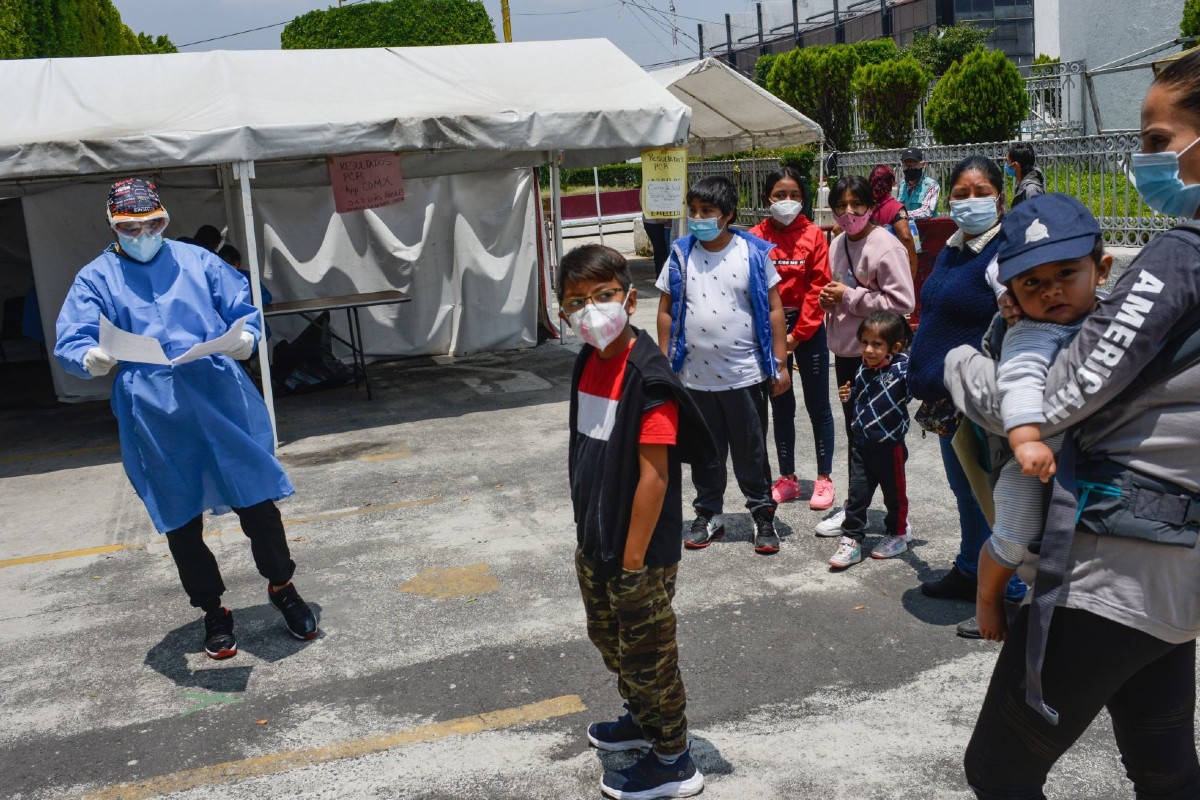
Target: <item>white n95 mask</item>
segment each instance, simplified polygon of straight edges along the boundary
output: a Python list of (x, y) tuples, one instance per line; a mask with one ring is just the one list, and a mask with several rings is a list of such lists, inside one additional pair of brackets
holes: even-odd
[(628, 322), (628, 316), (623, 303), (618, 302), (598, 303), (592, 302), (570, 315), (568, 321), (571, 327), (585, 342), (598, 350), (603, 350), (620, 336)]

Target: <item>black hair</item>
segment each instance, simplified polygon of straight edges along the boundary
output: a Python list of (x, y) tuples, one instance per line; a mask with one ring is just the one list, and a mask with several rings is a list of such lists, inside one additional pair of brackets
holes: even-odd
[(869, 208), (876, 206), (871, 186), (867, 179), (858, 175), (850, 175), (839, 178), (830, 195), (829, 202), (831, 207), (836, 206), (845, 192), (849, 191), (857, 199)]
[(694, 199), (714, 205), (721, 211), (722, 217), (736, 212), (738, 205), (738, 196), (737, 191), (732, 181), (722, 176), (710, 176), (701, 179), (689, 188), (685, 199), (690, 203)]
[(193, 237), (193, 241), (199, 246), (203, 247), (211, 251), (215, 251), (220, 244), (222, 237), (219, 229), (211, 225), (206, 224), (199, 227)]
[(226, 244), (217, 252), (218, 257), (233, 266), (237, 267), (241, 265), (242, 257), (240, 251), (232, 245)]
[(998, 195), (1003, 195), (1004, 191), (1003, 172), (994, 160), (978, 155), (971, 155), (961, 161), (955, 166), (950, 175), (948, 195), (963, 174), (967, 172), (977, 171), (984, 175), (997, 191)]
[(778, 182), (786, 178), (795, 181), (801, 193), (801, 205), (807, 207), (810, 203), (805, 179), (798, 170), (789, 166), (783, 166), (778, 170), (772, 171), (766, 175), (764, 179), (762, 196), (764, 201), (769, 204), (771, 193)]
[(559, 267), (557, 285), (557, 298), (562, 301), (567, 283), (602, 282), (615, 279), (627, 290), (632, 284), (632, 277), (626, 259), (613, 248), (597, 244), (588, 244), (574, 248), (564, 256)]
[(860, 342), (868, 329), (876, 330), (887, 343), (890, 349), (900, 342), (902, 351), (907, 349), (912, 339), (912, 330), (905, 318), (893, 311), (879, 310), (873, 312), (862, 321), (857, 330), (856, 337)]
[(1190, 112), (1200, 122), (1200, 50), (1193, 50), (1186, 55), (1173, 62), (1156, 76), (1154, 83), (1175, 89), (1181, 94), (1180, 106)]
[(1031, 144), (1024, 142), (1017, 142), (1010, 146), (1007, 154), (1009, 159), (1021, 167), (1022, 175), (1028, 174), (1034, 168), (1035, 162), (1035, 151)]

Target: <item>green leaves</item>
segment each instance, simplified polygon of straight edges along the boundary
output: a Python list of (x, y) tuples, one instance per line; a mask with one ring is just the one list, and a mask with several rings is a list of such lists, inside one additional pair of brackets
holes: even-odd
[(953, 63), (935, 87), (926, 108), (926, 122), (940, 144), (958, 144), (1006, 141), (1014, 137), (1028, 110), (1028, 96), (1020, 73), (1001, 51), (988, 51), (981, 48), (969, 54), (960, 62)]
[(852, 131), (853, 76), (860, 63), (858, 51), (854, 46), (834, 45), (835, 46), (799, 48), (777, 56), (767, 79), (767, 89), (802, 113), (820, 124), (827, 140), (837, 149), (849, 149)]
[(993, 31), (964, 22), (927, 33), (917, 33), (912, 44), (905, 51), (916, 58), (923, 68), (935, 76), (940, 76), (946, 73), (954, 62), (961, 60), (976, 49), (986, 47), (986, 41)]
[(165, 35), (153, 38), (145, 34), (136, 34), (123, 23), (117, 10), (108, 0), (0, 0), (0, 58), (42, 58), (176, 52), (176, 48)]
[(912, 56), (898, 60), (864, 64), (854, 74), (853, 87), (858, 99), (860, 125), (875, 146), (888, 149), (908, 146), (912, 133), (912, 122), (917, 106), (927, 91), (930, 76)]
[(496, 42), (494, 27), (482, 2), (475, 0), (389, 0), (310, 12), (296, 18), (283, 29), (280, 42), (284, 49), (299, 49), (445, 45)]
[(1181, 35), (1186, 36), (1196, 36), (1200, 35), (1200, 0), (1186, 0), (1180, 25)]

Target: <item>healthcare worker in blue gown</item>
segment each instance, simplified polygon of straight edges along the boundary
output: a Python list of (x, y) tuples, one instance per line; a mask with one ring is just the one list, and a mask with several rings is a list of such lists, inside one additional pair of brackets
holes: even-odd
[[(202, 513), (234, 511), (239, 517), (259, 572), (268, 580), (269, 601), (282, 613), (288, 631), (300, 640), (317, 636), (317, 619), (290, 582), (296, 567), (290, 556), (281, 517), (274, 502), (295, 492), (273, 451), (272, 430), (264, 401), (236, 361), (250, 358), (260, 336), (261, 318), (251, 301), (248, 281), (207, 250), (162, 238), (169, 219), (152, 182), (133, 178), (114, 183), (108, 197), (108, 220), (118, 240), (78, 273), (57, 320), (55, 354), (68, 372), (83, 378), (101, 377), (116, 369), (110, 404), (118, 421), (122, 456), (127, 475), (159, 532), (164, 533), (190, 603), (205, 612), (205, 649), (210, 658), (226, 658), (237, 653), (232, 613), (220, 603), (225, 589), (216, 560), (202, 539)], [(118, 361), (100, 347), (100, 316), (124, 331), (157, 339), (168, 358), (179, 357), (195, 344), (222, 336), (238, 319), (248, 317), (239, 340), (222, 353), (174, 366)]]

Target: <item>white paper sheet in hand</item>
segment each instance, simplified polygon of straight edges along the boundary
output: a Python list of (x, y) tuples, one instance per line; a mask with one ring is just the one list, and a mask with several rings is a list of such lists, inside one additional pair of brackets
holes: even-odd
[(180, 365), (213, 354), (225, 351), (237, 343), (246, 323), (254, 315), (248, 315), (236, 321), (221, 337), (196, 344), (186, 352), (174, 359), (168, 359), (157, 339), (128, 332), (116, 327), (104, 316), (100, 316), (100, 348), (119, 361), (136, 362), (163, 365)]

